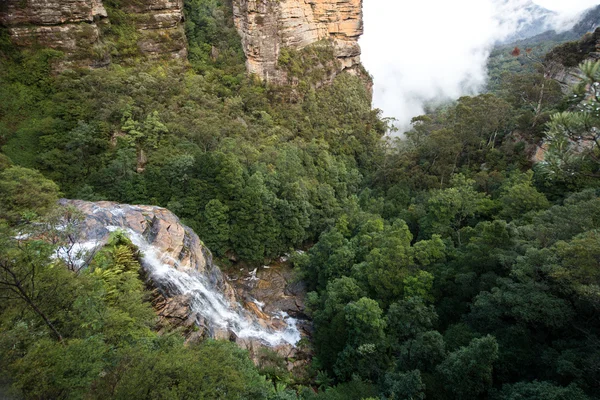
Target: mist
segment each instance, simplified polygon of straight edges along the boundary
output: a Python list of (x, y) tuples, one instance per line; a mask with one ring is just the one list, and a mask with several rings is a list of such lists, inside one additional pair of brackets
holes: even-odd
[[(527, 0), (425, 0), (407, 2), (395, 0), (364, 0), (364, 34), (360, 43), (363, 51), (362, 62), (374, 78), (374, 107), (382, 109), (384, 117), (393, 117), (399, 132), (409, 129), (411, 118), (424, 113), (426, 105), (456, 99), (463, 95), (477, 94), (485, 85), (487, 76), (486, 61), (494, 44), (510, 35), (522, 24), (528, 23), (522, 7), (532, 4)], [(539, 0), (534, 3), (557, 12), (547, 27), (561, 31), (570, 28), (577, 20), (582, 11), (600, 2), (599, 0)]]

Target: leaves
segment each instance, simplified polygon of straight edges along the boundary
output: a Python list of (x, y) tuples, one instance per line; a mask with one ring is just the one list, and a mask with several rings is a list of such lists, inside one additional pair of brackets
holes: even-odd
[(57, 185), (53, 182), (43, 177), (43, 175), (37, 171), (17, 166), (13, 166), (0, 172), (0, 217), (9, 221), (14, 224), (24, 220), (30, 220), (48, 213), (58, 200), (59, 190)]
[(492, 384), (492, 377), (493, 365), (498, 357), (498, 344), (493, 336), (488, 336), (481, 338), (472, 340), (467, 347), (463, 347), (449, 354), (447, 359), (438, 366), (437, 370), (444, 383), (444, 386), (447, 391), (454, 394), (456, 399), (467, 399), (476, 397), (487, 390)]

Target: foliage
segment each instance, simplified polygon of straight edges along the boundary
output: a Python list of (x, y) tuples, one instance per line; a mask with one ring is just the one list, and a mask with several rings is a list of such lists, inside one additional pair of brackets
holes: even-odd
[[(96, 253), (85, 270), (72, 270), (59, 258), (53, 257), (60, 242), (15, 237), (18, 231), (3, 222), (0, 249), (0, 295), (3, 300), (0, 310), (0, 356), (2, 372), (12, 377), (13, 386), (26, 399), (50, 398), (61, 399), (155, 398), (264, 399), (269, 391), (269, 384), (258, 372), (244, 351), (232, 344), (224, 342), (207, 342), (185, 347), (183, 338), (177, 334), (158, 335), (154, 330), (155, 318), (141, 275), (138, 250), (122, 232), (114, 232), (104, 247)], [(56, 236), (50, 229), (54, 229), (51, 220), (41, 221), (37, 234), (48, 239)], [(22, 168), (23, 172), (36, 172)], [(44, 194), (32, 194), (42, 198)]]
[[(362, 79), (343, 73), (320, 88), (334, 64), (331, 43), (318, 43), (301, 50), (282, 49), (278, 63), (288, 74), (289, 84), (276, 88), (245, 75), (243, 48), (234, 26), (230, 1), (188, 0), (184, 6), (190, 65), (162, 60), (138, 66), (137, 31), (125, 1), (105, 1), (112, 25), (102, 27), (113, 63), (105, 68), (51, 73), (55, 51), (18, 49), (10, 43), (6, 29), (0, 30), (0, 330), (0, 368), (24, 398), (89, 399), (125, 398), (414, 399), (593, 399), (599, 391), (600, 273), (600, 193), (598, 189), (598, 63), (583, 63), (584, 82), (565, 99), (558, 84), (548, 78), (549, 62), (540, 57), (547, 47), (495, 53), (490, 61), (492, 77), (489, 93), (465, 97), (415, 118), (411, 128), (401, 139), (382, 138), (387, 128), (378, 110), (371, 110), (370, 94)], [(306, 311), (313, 320), (312, 388), (296, 386), (282, 359), (265, 351), (255, 368), (244, 351), (229, 343), (209, 341), (191, 345), (178, 332), (159, 332), (140, 269), (140, 251), (119, 231), (82, 266), (56, 256), (59, 246), (71, 246), (81, 221), (72, 210), (53, 208), (61, 192), (68, 197), (161, 205), (172, 210), (197, 232), (218, 257), (259, 265), (301, 247), (307, 252), (291, 257), (308, 290)], [(542, 163), (532, 161), (544, 135), (548, 146)], [(553, 52), (559, 55), (572, 51), (568, 45)]]
[(457, 399), (464, 399), (476, 397), (485, 391), (491, 386), (492, 380), (492, 367), (494, 362), (498, 356), (498, 346), (495, 340), (492, 336), (487, 336), (479, 339), (473, 339), (470, 344), (466, 347), (461, 348), (449, 354), (447, 359), (438, 366), (438, 371), (444, 383), (446, 389), (449, 393), (453, 393)]
[(278, 64), (287, 74), (288, 83), (297, 85), (300, 91), (304, 92), (330, 78), (340, 66), (334, 54), (334, 42), (323, 40), (314, 43), (299, 50), (288, 48), (284, 48), (280, 51)]
[(266, 397), (266, 382), (258, 373), (245, 353), (234, 345), (226, 342), (208, 342), (196, 347), (184, 347), (179, 339), (167, 338), (158, 339), (154, 349), (135, 349), (124, 356), (122, 363), (129, 363), (133, 365), (122, 365), (126, 368), (120, 375), (114, 389), (114, 399), (138, 398), (143, 399), (193, 398), (200, 399), (262, 399)]
[(53, 182), (45, 178), (37, 171), (24, 168), (17, 166), (13, 166), (0, 172), (0, 218), (4, 219), (12, 223), (17, 223), (22, 220), (30, 219), (46, 214), (54, 205), (57, 201), (59, 192), (57, 185)]
[(585, 35), (579, 40), (564, 43), (553, 48), (548, 52), (545, 58), (549, 61), (562, 64), (566, 67), (576, 67), (588, 58), (590, 54), (595, 51), (595, 46), (594, 44), (598, 36), (598, 32), (594, 32)]
[[(548, 175), (553, 149), (546, 153), (546, 163), (532, 167), (532, 150), (539, 145), (547, 127), (581, 135), (595, 133), (593, 66), (588, 64), (586, 87), (590, 92), (579, 105), (563, 97), (557, 84), (536, 71), (505, 75), (492, 94), (462, 99), (413, 120), (413, 127), (404, 138), (388, 144), (387, 152), (378, 162), (356, 204), (346, 204), (344, 214), (295, 265), (302, 270), (310, 288), (309, 307), (315, 323), (315, 366), (340, 382), (348, 380), (352, 374), (376, 383), (383, 398), (455, 399), (571, 396), (582, 399), (595, 394), (598, 373), (592, 367), (598, 359), (597, 321), (588, 317), (599, 308), (596, 245), (599, 223), (597, 181), (581, 176), (592, 172), (593, 151), (572, 152), (579, 162), (573, 170), (565, 163), (554, 165), (555, 176)], [(550, 116), (566, 107), (585, 114), (589, 122), (568, 124), (564, 118)], [(365, 311), (356, 330), (356, 305), (360, 300)], [(536, 57), (527, 51), (525, 57)]]
[(520, 399), (525, 400), (534, 399), (563, 400), (585, 400), (589, 398), (579, 389), (572, 385), (566, 387), (562, 387), (546, 382), (533, 381), (535, 382), (521, 382), (511, 385), (504, 385), (501, 391), (495, 393), (492, 397), (493, 399), (512, 400)]
[(243, 64), (245, 60), (240, 40), (237, 31), (233, 25), (232, 10), (230, 3), (225, 0), (191, 0), (184, 2), (185, 28), (189, 46), (189, 59), (195, 70), (201, 73), (209, 72), (212, 74), (221, 75), (231, 84), (242, 79), (245, 71)]
[(566, 111), (554, 114), (548, 124), (546, 139), (549, 148), (547, 160), (542, 166), (547, 178), (560, 181), (569, 180), (579, 177), (598, 177), (600, 164), (600, 135), (597, 128), (600, 116), (598, 111), (600, 103), (600, 62), (586, 61), (579, 66), (586, 76), (573, 96), (581, 100), (572, 111)]

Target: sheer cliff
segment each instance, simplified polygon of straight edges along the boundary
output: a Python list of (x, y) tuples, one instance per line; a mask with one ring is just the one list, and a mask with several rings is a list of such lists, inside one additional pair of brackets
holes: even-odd
[(298, 50), (321, 41), (328, 41), (333, 48), (333, 55), (337, 63), (332, 75), (345, 71), (357, 74), (360, 70), (360, 57), (361, 51), (357, 41), (363, 32), (362, 9), (362, 0), (234, 0), (233, 4), (235, 24), (241, 37), (243, 46), (247, 59), (247, 70), (265, 80), (274, 83), (285, 83), (288, 74), (280, 64), (280, 57), (284, 48)]
[[(19, 46), (51, 48), (62, 52), (63, 56), (58, 64), (59, 69), (70, 66), (89, 67), (102, 67), (110, 63), (141, 58), (158, 59), (186, 59), (188, 45), (184, 29), (184, 0), (4, 0), (0, 2), (0, 26), (6, 30), (13, 43)], [(364, 74), (360, 62), (361, 51), (357, 41), (363, 33), (362, 0), (232, 0), (226, 7), (232, 7), (234, 24), (239, 34), (246, 59), (247, 71), (270, 83), (281, 84), (294, 83), (298, 76), (312, 74), (311, 84), (318, 86), (331, 80), (343, 70), (353, 74)], [(298, 55), (298, 60), (290, 63), (290, 52), (298, 52), (311, 48), (308, 53)]]

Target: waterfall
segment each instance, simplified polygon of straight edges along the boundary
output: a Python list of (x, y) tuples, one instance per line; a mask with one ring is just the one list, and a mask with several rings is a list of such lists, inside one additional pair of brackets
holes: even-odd
[[(216, 337), (219, 332), (230, 332), (240, 339), (254, 340), (273, 347), (281, 345), (295, 346), (301, 338), (296, 319), (281, 311), (271, 315), (272, 320), (280, 320), (276, 325), (260, 319), (236, 302), (222, 273), (212, 262), (212, 256), (195, 233), (189, 228), (182, 224), (178, 217), (165, 208), (151, 206), (122, 204), (104, 201), (95, 202), (61, 199), (60, 205), (74, 207), (84, 219), (71, 221), (76, 241), (56, 251), (54, 256), (62, 259), (76, 269), (85, 268), (96, 250), (109, 240), (110, 233), (119, 230), (124, 232), (142, 253), (142, 266), (153, 284), (169, 297), (182, 296), (186, 297), (186, 305), (194, 315), (198, 316), (196, 323), (206, 325), (210, 336)], [(277, 330), (274, 325), (284, 327)]]
[[(278, 316), (286, 322), (286, 329), (279, 331), (263, 327), (245, 310), (238, 304), (231, 304), (209, 281), (204, 275), (190, 268), (181, 267), (178, 262), (152, 245), (140, 234), (131, 229), (118, 226), (106, 226), (108, 231), (123, 230), (130, 239), (142, 252), (142, 264), (152, 281), (159, 287), (171, 295), (185, 295), (190, 297), (190, 309), (205, 318), (211, 326), (222, 328), (232, 332), (240, 338), (257, 339), (271, 346), (285, 344), (296, 345), (301, 337), (296, 325), (297, 320), (289, 316), (284, 312), (280, 312)], [(166, 262), (167, 260), (179, 268), (174, 268)]]

